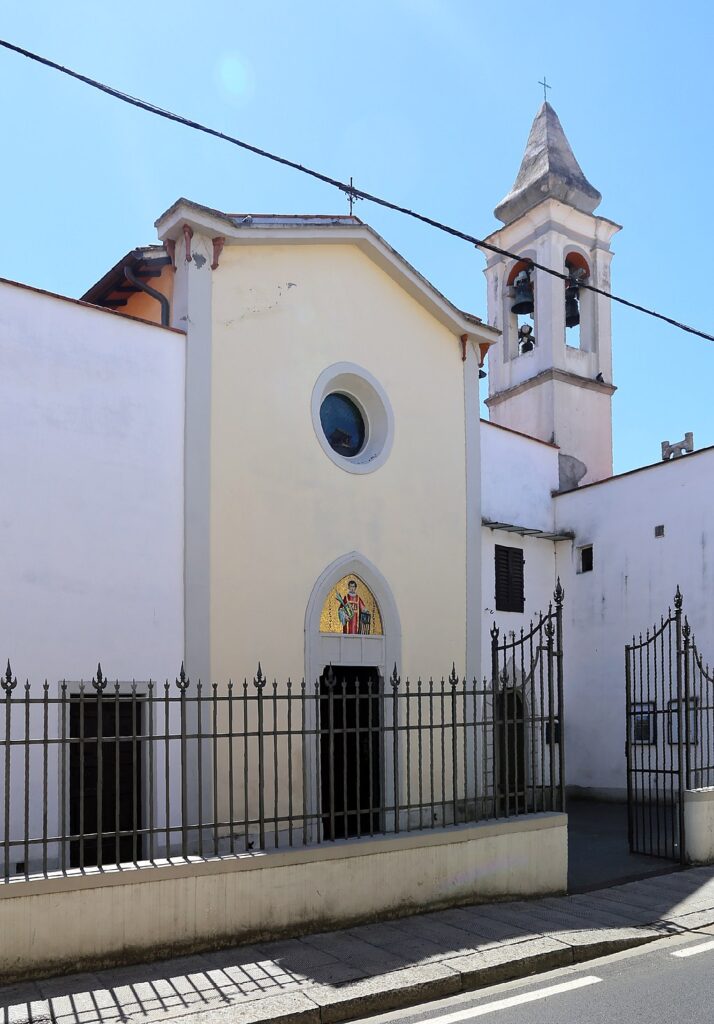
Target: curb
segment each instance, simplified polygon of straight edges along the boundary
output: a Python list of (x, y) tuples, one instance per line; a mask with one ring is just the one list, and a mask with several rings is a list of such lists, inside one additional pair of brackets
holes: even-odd
[(359, 1017), (408, 1008), (420, 1004), (577, 964), (640, 946), (665, 937), (666, 933), (643, 928), (643, 934), (595, 941), (570, 946), (557, 939), (535, 941), (540, 946), (550, 943), (553, 948), (516, 958), (511, 958), (518, 945), (533, 945), (529, 942), (493, 949), (493, 954), (510, 953), (510, 958), (489, 964), (487, 955), (480, 953), (365, 978), (339, 986), (313, 986), (302, 991), (198, 1011), (194, 1008), (171, 1018), (178, 1021), (189, 1017), (196, 1024), (341, 1024)]

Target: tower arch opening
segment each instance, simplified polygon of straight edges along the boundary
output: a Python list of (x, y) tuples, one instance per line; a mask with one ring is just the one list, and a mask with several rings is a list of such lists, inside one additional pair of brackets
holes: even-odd
[(506, 280), (504, 317), (505, 335), (505, 358), (510, 359), (532, 352), (536, 346), (535, 317), (535, 274), (532, 260), (525, 258), (514, 263), (508, 273)]
[(564, 282), (565, 326), (565, 343), (570, 347), (584, 350), (589, 347), (586, 342), (591, 332), (591, 325), (583, 322), (590, 319), (591, 304), (587, 301), (588, 293), (581, 289), (581, 285), (587, 282), (590, 277), (590, 268), (588, 262), (580, 252), (570, 250), (565, 256), (564, 269), (569, 278)]

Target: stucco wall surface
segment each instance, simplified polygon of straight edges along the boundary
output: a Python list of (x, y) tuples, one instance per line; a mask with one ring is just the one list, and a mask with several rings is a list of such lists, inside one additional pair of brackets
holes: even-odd
[(9, 658), (18, 677), (30, 679), (37, 688), (45, 680), (91, 678), (99, 660), (110, 678), (162, 678), (175, 674), (183, 653), (183, 454), (184, 336), (8, 283), (0, 283), (0, 406), (3, 412), (0, 434), (0, 478), (4, 483), (0, 515), (0, 658)]
[(482, 514), (486, 519), (548, 531), (553, 531), (554, 513), (551, 492), (558, 488), (558, 449), (542, 442), (519, 435), (488, 422), (481, 422)]
[(161, 958), (187, 951), (290, 935), (466, 902), (563, 892), (567, 881), (567, 817), (560, 814), (542, 814), (395, 839), (369, 840), (282, 853), (103, 876), (68, 878), (0, 887), (0, 980), (7, 981), (110, 964)]
[[(556, 543), (535, 537), (523, 536), (483, 527), (482, 532), (482, 675), (489, 680), (491, 676), (491, 645), (490, 629), (494, 622), (499, 626), (501, 640), (513, 631), (527, 630), (541, 612), (547, 612), (556, 583)], [(524, 582), (525, 604), (523, 613), (496, 611), (495, 592), (495, 548), (496, 544), (520, 548), (524, 554)]]
[[(356, 550), (378, 568), (393, 593), (401, 625), (401, 674), (439, 677), (465, 661), (466, 517), (464, 382), (459, 340), (353, 245), (272, 245), (227, 246), (213, 280), (211, 467), (211, 673), (217, 679), (253, 674), (259, 658), (270, 676), (298, 678), (305, 671), (304, 644), (305, 613), (313, 586), (324, 569), (339, 557)], [(334, 464), (319, 445), (310, 412), (314, 383), (327, 367), (343, 361), (355, 363), (373, 375), (388, 395), (394, 414), (394, 442), (388, 460), (374, 472), (355, 476)]]
[[(575, 531), (575, 543), (558, 545), (557, 570), (565, 587), (564, 628), (567, 784), (604, 790), (624, 798), (626, 784), (624, 751), (625, 729), (624, 646), (667, 613), (678, 584), (684, 596), (684, 608), (706, 662), (714, 654), (714, 518), (711, 511), (714, 497), (714, 450), (709, 449), (555, 497), (556, 528)], [(593, 571), (577, 573), (579, 545), (593, 544)], [(658, 524), (665, 527), (664, 537), (655, 538), (654, 529)]]

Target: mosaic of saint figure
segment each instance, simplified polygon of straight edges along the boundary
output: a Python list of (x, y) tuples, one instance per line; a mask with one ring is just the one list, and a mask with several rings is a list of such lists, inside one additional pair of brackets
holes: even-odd
[(341, 595), (336, 589), (335, 594), (339, 606), (338, 615), (342, 628), (342, 632), (346, 634), (356, 634), (370, 631), (363, 628), (366, 624), (363, 615), (365, 611), (365, 603), (357, 592), (357, 581), (351, 578), (348, 582), (348, 589), (346, 595)]
[(320, 626), (320, 632), (339, 633), (347, 635), (382, 635), (383, 629), (380, 611), (374, 596), (364, 582), (358, 576), (350, 575), (342, 578), (328, 596), (322, 610)]

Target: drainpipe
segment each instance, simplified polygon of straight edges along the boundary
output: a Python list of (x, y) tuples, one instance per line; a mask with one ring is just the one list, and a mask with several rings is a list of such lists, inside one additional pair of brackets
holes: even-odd
[(169, 326), (170, 320), (170, 309), (169, 300), (161, 293), (140, 280), (127, 265), (124, 268), (124, 275), (128, 281), (158, 301), (161, 306), (161, 324), (164, 326)]

